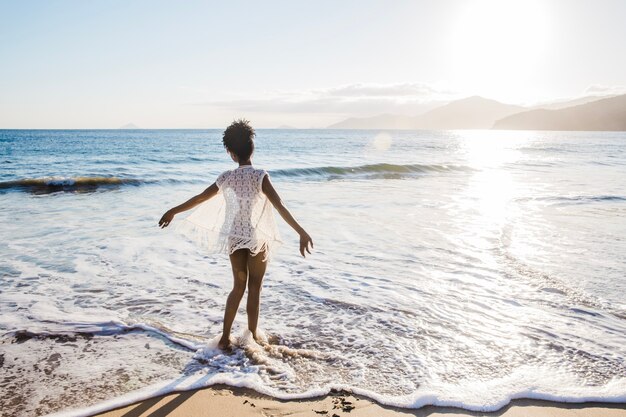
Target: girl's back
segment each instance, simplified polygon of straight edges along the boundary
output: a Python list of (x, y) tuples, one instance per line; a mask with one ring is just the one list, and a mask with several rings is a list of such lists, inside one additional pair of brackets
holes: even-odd
[(269, 252), (273, 249), (274, 243), (280, 241), (279, 233), (275, 223), (272, 207), (270, 202), (262, 191), (263, 178), (269, 175), (266, 170), (254, 168), (250, 165), (242, 165), (235, 169), (226, 171), (218, 176), (216, 183), (222, 193), (226, 205), (225, 210), (225, 219), (220, 232), (220, 243), (226, 247), (230, 253), (238, 249), (248, 248), (253, 255), (265, 250)]

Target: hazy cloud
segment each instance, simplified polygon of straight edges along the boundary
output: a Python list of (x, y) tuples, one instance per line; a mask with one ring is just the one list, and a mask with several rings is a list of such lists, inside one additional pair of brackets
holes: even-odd
[(435, 88), (426, 84), (405, 83), (384, 85), (378, 84), (355, 84), (319, 90), (275, 92), (268, 93), (261, 97), (255, 97), (224, 100), (216, 100), (191, 104), (197, 105), (233, 109), (251, 112), (312, 113), (347, 114), (353, 115), (366, 114), (391, 113), (400, 113), (414, 115), (424, 112), (443, 102), (456, 98), (453, 92)]
[(626, 94), (626, 86), (618, 86), (596, 85), (590, 85), (585, 91), (586, 94), (597, 95), (615, 95)]
[(321, 91), (321, 93), (331, 96), (344, 97), (407, 97), (420, 98), (430, 100), (437, 96), (454, 94), (446, 90), (440, 90), (426, 84), (420, 83), (405, 83), (403, 84), (380, 85), (372, 84), (354, 84)]

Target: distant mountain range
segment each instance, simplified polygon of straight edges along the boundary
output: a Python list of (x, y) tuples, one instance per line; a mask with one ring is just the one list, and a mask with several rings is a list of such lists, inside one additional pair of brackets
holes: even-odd
[(488, 129), (492, 127), (495, 121), (512, 114), (525, 110), (523, 107), (519, 106), (504, 104), (497, 101), (484, 98), (476, 96), (458, 100), (432, 110), (416, 118), (416, 125), (422, 129)]
[(526, 111), (511, 115), (495, 122), (493, 129), (530, 130), (558, 130), (581, 131), (626, 131), (626, 95), (621, 95), (556, 110), (540, 109)]
[(588, 103), (606, 98), (614, 97), (614, 95), (610, 95), (602, 96), (593, 95), (591, 96), (584, 96), (576, 99), (562, 100), (547, 102), (537, 105), (528, 108), (528, 110), (541, 109), (556, 110)]
[(588, 96), (573, 100), (547, 103), (540, 106), (526, 107), (507, 104), (477, 96), (470, 97), (448, 103), (417, 116), (386, 114), (362, 118), (350, 118), (327, 127), (337, 129), (505, 129), (536, 130), (626, 130), (626, 95), (608, 97)]

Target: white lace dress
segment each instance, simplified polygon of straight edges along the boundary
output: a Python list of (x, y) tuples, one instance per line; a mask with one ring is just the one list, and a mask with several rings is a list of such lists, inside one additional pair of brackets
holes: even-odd
[(216, 183), (220, 190), (219, 194), (196, 207), (190, 215), (176, 224), (176, 230), (191, 238), (197, 243), (211, 252), (218, 252), (231, 254), (237, 249), (248, 248), (253, 256), (265, 250), (265, 260), (269, 259), (276, 249), (282, 242), (276, 224), (271, 203), (262, 191), (262, 179), (268, 174), (266, 170), (254, 168), (250, 165), (244, 165), (232, 170), (226, 171), (218, 176)]

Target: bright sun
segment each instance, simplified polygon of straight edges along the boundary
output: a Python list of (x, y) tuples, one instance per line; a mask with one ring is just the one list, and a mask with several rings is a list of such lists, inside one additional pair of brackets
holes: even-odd
[(544, 3), (539, 0), (514, 1), (510, 0), (478, 0), (466, 2), (454, 22), (450, 32), (450, 54), (453, 78), (460, 89), (471, 91), (480, 91), (484, 94), (490, 94), (495, 97), (504, 98), (508, 95), (512, 99), (519, 98), (526, 93), (533, 75), (540, 69), (541, 60), (546, 51), (549, 33), (547, 11)]

